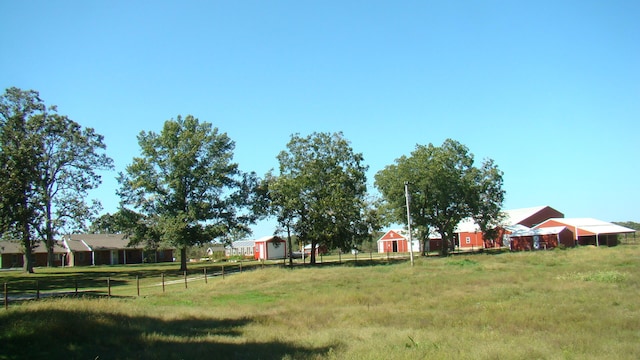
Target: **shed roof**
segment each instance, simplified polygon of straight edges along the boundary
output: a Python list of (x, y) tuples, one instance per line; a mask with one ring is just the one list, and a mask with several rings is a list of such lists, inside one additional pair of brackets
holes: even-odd
[(253, 247), (255, 244), (255, 240), (239, 240), (231, 243), (232, 244), (226, 247), (228, 248), (232, 248), (249, 247)]
[(559, 233), (568, 228), (565, 226), (554, 226), (556, 227), (540, 228), (536, 228), (516, 231), (511, 234), (512, 237), (526, 236), (545, 235), (554, 235)]
[(253, 241), (256, 242), (265, 242), (274, 241), (283, 242), (284, 240), (278, 236), (270, 235), (272, 236), (265, 236)]

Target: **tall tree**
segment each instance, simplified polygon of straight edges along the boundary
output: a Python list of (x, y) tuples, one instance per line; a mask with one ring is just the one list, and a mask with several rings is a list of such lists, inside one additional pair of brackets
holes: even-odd
[[(29, 212), (30, 223), (28, 232), (33, 232), (31, 247), (41, 238), (45, 239), (48, 252), (48, 265), (53, 266), (53, 253), (54, 239), (60, 229), (65, 227), (82, 228), (86, 220), (100, 208), (100, 203), (94, 200), (90, 206), (85, 201), (88, 191), (98, 186), (102, 180), (95, 170), (106, 170), (112, 168), (112, 160), (100, 152), (106, 148), (103, 142), (103, 137), (90, 128), (83, 129), (80, 125), (67, 117), (58, 114), (55, 106), (46, 108), (36, 91), (24, 91), (11, 87), (2, 98), (3, 159), (5, 175), (10, 181), (3, 184), (10, 187), (7, 194), (13, 191), (26, 198), (14, 213), (14, 221), (24, 215), (24, 207), (33, 208)], [(19, 186), (14, 186), (13, 181), (17, 181), (18, 177), (24, 182)], [(27, 230), (22, 226), (22, 237)], [(23, 238), (23, 246), (28, 241)], [(31, 256), (25, 251), (27, 259)], [(14, 199), (16, 204), (21, 202)]]
[(38, 195), (37, 186), (40, 175), (39, 171), (41, 160), (41, 144), (40, 137), (42, 126), (42, 114), (45, 109), (44, 103), (40, 100), (38, 92), (32, 91), (24, 91), (14, 87), (6, 90), (5, 94), (0, 97), (0, 230), (3, 236), (13, 239), (19, 239), (24, 252), (24, 270), (33, 274), (33, 249), (37, 244), (36, 230), (41, 218), (41, 199)]
[(48, 252), (48, 265), (53, 266), (54, 246), (54, 239), (60, 229), (69, 228), (76, 230), (85, 228), (85, 221), (93, 217), (101, 208), (100, 203), (95, 199), (89, 205), (85, 200), (88, 195), (88, 191), (99, 186), (101, 182), (101, 178), (97, 171), (113, 169), (113, 161), (104, 152), (106, 146), (103, 141), (103, 136), (96, 133), (93, 128), (83, 128), (79, 124), (65, 116), (57, 114), (55, 106), (51, 106), (44, 114), (41, 152), (42, 158), (38, 188), (42, 200), (44, 220), (39, 229), (45, 240)]
[(404, 183), (409, 182), (411, 202), (410, 210), (413, 228), (416, 229), (422, 242), (422, 255), (429, 251), (429, 234), (433, 228), (439, 233), (443, 241), (442, 255), (446, 255), (455, 245), (455, 228), (462, 219), (470, 217), (481, 220), (487, 227), (494, 223), (499, 214), (504, 194), (502, 190), (502, 174), (491, 160), (486, 160), (481, 168), (474, 167), (474, 158), (467, 147), (452, 139), (448, 139), (439, 147), (429, 144), (428, 146), (418, 145), (409, 157), (403, 156), (396, 160), (396, 164), (387, 166), (375, 175), (375, 184), (392, 210), (392, 214), (396, 221), (404, 223), (406, 219), (406, 205), (404, 195)]
[(179, 116), (165, 122), (161, 133), (142, 131), (137, 137), (141, 152), (118, 178), (120, 185), (119, 193), (123, 204), (131, 206), (152, 220), (149, 224), (162, 241), (179, 249), (181, 253), (181, 270), (186, 270), (186, 256), (188, 247), (224, 237), (233, 230), (249, 231), (248, 226), (257, 219), (249, 208), (251, 196), (258, 181), (254, 173), (242, 173), (233, 161), (234, 142), (225, 133), (221, 133), (209, 123), (201, 122), (190, 114), (183, 118)]
[[(287, 145), (287, 149), (278, 155), (279, 165), (279, 175), (275, 176), (269, 187), (269, 192), (280, 224), (288, 229), (293, 229), (300, 238), (311, 243), (312, 249), (319, 245), (324, 245), (330, 248), (340, 248), (346, 251), (367, 237), (367, 228), (365, 224), (366, 166), (362, 164), (363, 160), (362, 154), (355, 153), (342, 133), (315, 133), (303, 138), (297, 134), (293, 135)], [(312, 250), (310, 262), (316, 263), (315, 252)]]

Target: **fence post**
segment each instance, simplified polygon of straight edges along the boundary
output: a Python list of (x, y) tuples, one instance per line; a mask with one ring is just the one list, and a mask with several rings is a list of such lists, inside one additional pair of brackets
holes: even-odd
[(188, 287), (187, 282), (187, 271), (184, 271), (184, 275), (185, 289), (189, 288)]
[(341, 250), (339, 250), (339, 264), (341, 264)]
[(76, 297), (78, 294), (78, 283), (77, 278), (74, 278), (75, 292)]
[(4, 284), (4, 300), (5, 310), (8, 309), (8, 285), (6, 281)]
[(164, 294), (165, 291), (165, 274), (163, 273), (161, 274), (162, 280), (162, 290)]
[(39, 282), (40, 281), (36, 280), (36, 300), (39, 300), (40, 299), (40, 295)]
[(140, 276), (136, 275), (136, 279), (137, 291), (137, 295), (139, 298), (140, 294), (140, 286), (139, 277)]
[(242, 261), (240, 261), (240, 268), (239, 266), (240, 270), (240, 273), (242, 273)]
[(204, 276), (205, 284), (207, 284), (207, 275), (206, 266), (204, 269)]
[(224, 269), (224, 265), (222, 265), (222, 276), (223, 280), (225, 276)]
[(108, 294), (109, 299), (111, 296), (111, 292), (110, 277), (107, 278)]

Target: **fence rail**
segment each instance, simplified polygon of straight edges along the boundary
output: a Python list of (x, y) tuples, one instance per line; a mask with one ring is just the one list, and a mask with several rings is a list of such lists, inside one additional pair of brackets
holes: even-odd
[(256, 268), (244, 268), (240, 262), (238, 265), (230, 265), (213, 268), (202, 267), (202, 272), (182, 272), (182, 275), (176, 275), (176, 272), (162, 272), (154, 276), (111, 276), (79, 279), (72, 276), (68, 278), (51, 280), (55, 285), (47, 284), (47, 278), (33, 280), (29, 286), (25, 280), (15, 281), (16, 285), (12, 287), (12, 281), (5, 281), (2, 288), (3, 292), (3, 304), (6, 310), (10, 303), (32, 300), (38, 300), (42, 298), (82, 296), (109, 297), (115, 296), (122, 297), (131, 297), (145, 295), (150, 295), (167, 292), (170, 288), (175, 289), (177, 285), (182, 285), (187, 289), (189, 283), (201, 281), (207, 283), (209, 279), (218, 277), (223, 279), (227, 276)]

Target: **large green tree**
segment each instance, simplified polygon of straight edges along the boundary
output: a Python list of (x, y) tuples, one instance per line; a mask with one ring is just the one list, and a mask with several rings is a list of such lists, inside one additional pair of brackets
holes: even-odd
[(101, 208), (99, 201), (93, 200), (89, 205), (85, 200), (88, 196), (88, 191), (99, 186), (101, 182), (101, 177), (96, 171), (113, 169), (113, 162), (104, 152), (106, 146), (103, 141), (103, 136), (96, 133), (93, 128), (84, 128), (79, 124), (65, 116), (57, 114), (54, 105), (42, 114), (44, 118), (43, 126), (40, 174), (38, 190), (42, 198), (43, 212), (43, 224), (38, 228), (46, 242), (48, 253), (48, 265), (53, 266), (54, 246), (54, 239), (61, 229), (78, 230), (85, 228), (85, 222), (94, 217)]
[[(221, 133), (209, 123), (201, 122), (192, 115), (166, 121), (160, 133), (143, 131), (137, 136), (141, 152), (118, 178), (120, 185), (119, 193), (123, 206), (131, 206), (145, 216), (149, 225), (162, 241), (181, 250), (181, 270), (186, 270), (186, 256), (188, 247), (208, 242), (217, 238), (223, 238), (232, 232), (243, 231), (250, 233), (248, 225), (256, 221), (257, 216), (251, 212), (250, 205), (258, 180), (254, 173), (243, 173), (233, 161), (234, 142), (225, 133)], [(132, 240), (144, 240), (134, 236)]]
[(438, 232), (443, 240), (442, 255), (447, 255), (455, 245), (455, 228), (462, 219), (473, 218), (486, 231), (496, 224), (499, 218), (504, 195), (502, 188), (502, 173), (491, 159), (485, 160), (480, 168), (474, 166), (474, 156), (469, 151), (467, 147), (452, 139), (447, 139), (441, 146), (427, 145), (417, 145), (411, 155), (398, 158), (395, 164), (386, 167), (375, 175), (375, 185), (381, 193), (391, 211), (392, 219), (401, 223), (406, 222), (406, 206), (404, 185), (407, 181), (411, 200), (410, 209), (413, 229), (417, 231), (422, 243), (422, 255), (429, 251), (429, 235), (433, 229)]
[[(342, 133), (314, 133), (306, 137), (302, 137), (298, 134), (292, 135), (286, 149), (278, 155), (279, 167), (279, 174), (271, 177), (272, 181), (269, 185), (269, 195), (279, 223), (285, 228), (293, 230), (303, 241), (311, 243), (312, 249), (319, 245), (323, 245), (329, 248), (339, 248), (346, 251), (352, 248), (368, 236), (365, 210), (366, 190), (366, 174), (367, 166), (363, 165), (362, 154), (354, 152)], [(316, 263), (315, 252), (311, 251), (311, 263)]]
[[(112, 169), (112, 160), (103, 153), (106, 147), (103, 142), (103, 137), (90, 128), (82, 128), (79, 124), (65, 116), (58, 114), (55, 106), (46, 107), (36, 91), (25, 91), (10, 87), (2, 97), (1, 104), (2, 119), (3, 179), (8, 179), (2, 184), (8, 188), (3, 193), (7, 204), (20, 204), (13, 209), (9, 205), (4, 213), (14, 226), (29, 219), (29, 230), (22, 224), (18, 235), (22, 240), (26, 258), (25, 265), (28, 271), (32, 271), (28, 248), (33, 248), (41, 238), (45, 240), (48, 253), (48, 265), (53, 266), (53, 249), (55, 236), (64, 228), (77, 229), (84, 228), (85, 221), (91, 218), (101, 206), (95, 199), (89, 206), (85, 200), (89, 190), (96, 188), (102, 180), (96, 171)], [(26, 232), (32, 233), (30, 242), (24, 238)], [(9, 200), (12, 193), (22, 199)]]
[(42, 199), (38, 195), (37, 185), (40, 179), (41, 149), (42, 117), (45, 107), (36, 91), (24, 91), (17, 88), (9, 88), (0, 98), (0, 229), (2, 236), (11, 239), (19, 239), (24, 252), (24, 270), (33, 273), (33, 249), (38, 244), (37, 231), (42, 213)]

